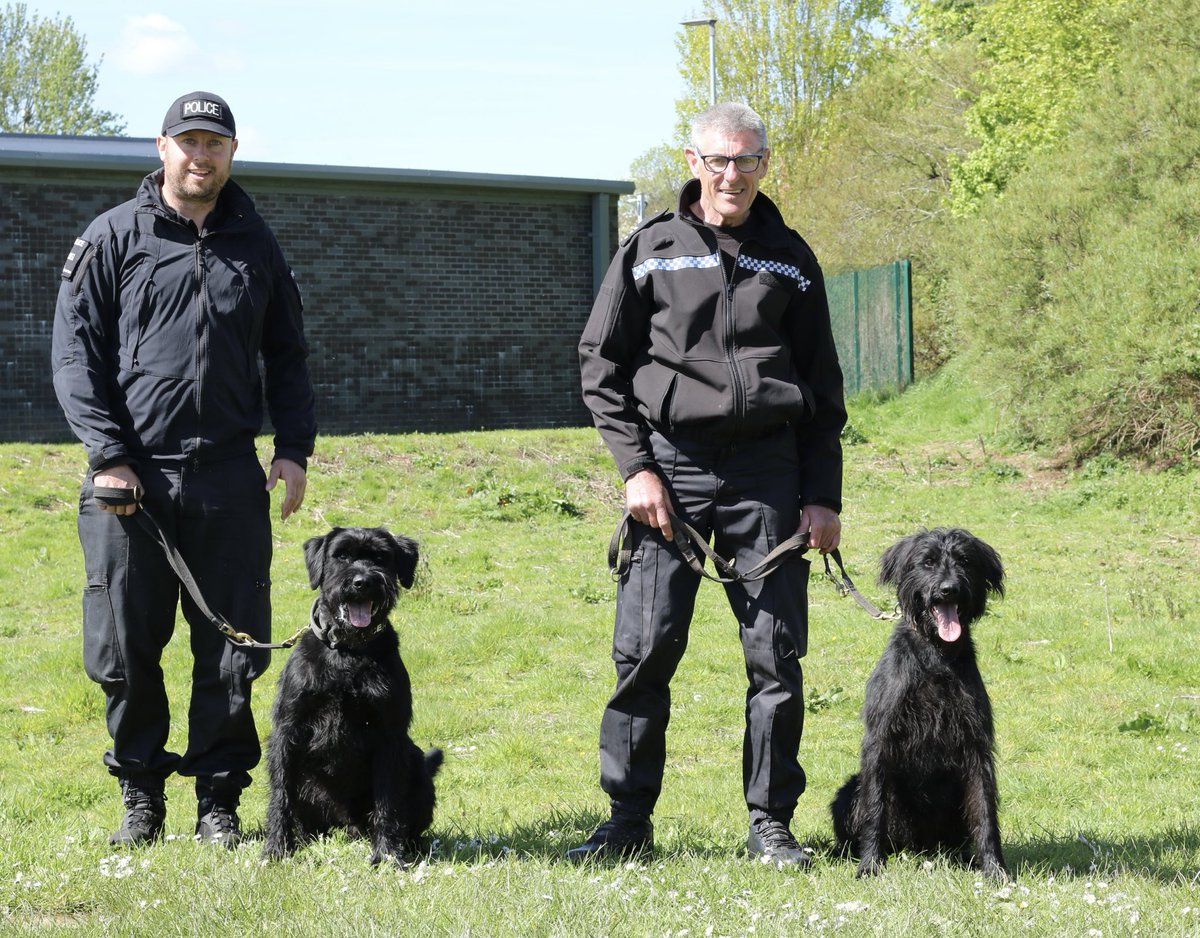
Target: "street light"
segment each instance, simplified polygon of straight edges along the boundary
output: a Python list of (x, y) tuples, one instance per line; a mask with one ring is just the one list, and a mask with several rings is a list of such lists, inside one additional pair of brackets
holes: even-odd
[(710, 77), (710, 104), (716, 105), (716, 72), (715, 39), (717, 18), (709, 17), (699, 17), (681, 21), (681, 25), (688, 26), (709, 26)]

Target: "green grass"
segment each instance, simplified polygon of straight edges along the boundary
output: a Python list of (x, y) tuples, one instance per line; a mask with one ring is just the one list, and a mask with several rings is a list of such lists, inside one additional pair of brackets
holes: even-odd
[[(996, 713), (1003, 841), (1016, 881), (1003, 887), (935, 858), (898, 856), (880, 879), (857, 881), (852, 863), (831, 856), (827, 802), (856, 764), (863, 686), (889, 631), (814, 576), (803, 761), (810, 778), (794, 826), (819, 852), (808, 874), (783, 873), (745, 860), (740, 764), (744, 683), (737, 635), (719, 587), (703, 583), (689, 649), (675, 683), (665, 790), (656, 815), (658, 855), (650, 862), (576, 869), (561, 857), (606, 811), (596, 780), (598, 722), (613, 679), (609, 652), (614, 586), (604, 566), (605, 547), (620, 510), (620, 488), (609, 457), (592, 430), (329, 438), (319, 442), (304, 511), (277, 528), (273, 588), (278, 638), (302, 624), (311, 601), (300, 545), (333, 524), (384, 524), (421, 542), (420, 580), (394, 616), (414, 684), (416, 741), (445, 748), (431, 859), (407, 870), (368, 867), (366, 844), (334, 836), (278, 865), (260, 865), (255, 839), (230, 854), (193, 843), (194, 797), (182, 779), (169, 782), (168, 839), (148, 849), (118, 854), (105, 839), (121, 814), (115, 787), (99, 760), (107, 744), (101, 694), (82, 674), (79, 629), (82, 565), (73, 521), (83, 454), (74, 446), (0, 445), (0, 926), (1, 935), (974, 935), (1200, 935), (1199, 614), (1194, 581), (1200, 555), (1200, 474), (1142, 474), (1109, 459), (1066, 473), (1042, 455), (1008, 450), (986, 401), (963, 399), (953, 381), (940, 378), (887, 400), (854, 402), (848, 439), (843, 554), (860, 589), (886, 608), (893, 600), (873, 583), (878, 555), (895, 538), (923, 525), (964, 525), (997, 547), (1008, 569), (1008, 594), (975, 632)], [(190, 656), (178, 636), (165, 661), (176, 714), (185, 713)], [(265, 770), (242, 802), (245, 827), (256, 833), (265, 819)], [(276, 676), (287, 652), (278, 652), (254, 702), (264, 738)]]

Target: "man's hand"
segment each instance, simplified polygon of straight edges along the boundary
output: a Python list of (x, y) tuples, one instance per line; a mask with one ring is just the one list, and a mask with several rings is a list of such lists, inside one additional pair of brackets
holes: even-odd
[(665, 537), (669, 539), (674, 538), (669, 516), (671, 505), (667, 491), (661, 479), (656, 472), (644, 468), (628, 478), (625, 483), (625, 497), (627, 510), (636, 521), (662, 531)]
[[(117, 464), (106, 468), (96, 473), (92, 479), (94, 487), (107, 488), (134, 489), (141, 485), (138, 475), (129, 465)], [(138, 508), (136, 501), (132, 501), (126, 504), (117, 505), (109, 504), (97, 501), (96, 504), (104, 511), (125, 516), (134, 514)]]
[(272, 462), (265, 488), (271, 492), (281, 477), (285, 484), (285, 494), (281, 507), (281, 520), (285, 520), (302, 505), (306, 488), (306, 472), (299, 464), (285, 458), (278, 458)]
[(825, 553), (836, 549), (840, 544), (841, 522), (838, 514), (831, 509), (820, 505), (808, 505), (803, 507), (799, 528), (799, 532), (809, 532), (808, 545)]

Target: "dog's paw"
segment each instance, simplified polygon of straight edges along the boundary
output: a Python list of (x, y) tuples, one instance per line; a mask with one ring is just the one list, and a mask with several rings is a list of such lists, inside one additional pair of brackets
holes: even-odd
[(880, 875), (884, 870), (885, 866), (885, 860), (881, 857), (875, 857), (869, 858), (865, 857), (861, 859), (856, 871), (856, 878), (861, 878)]
[(1001, 858), (992, 856), (982, 857), (979, 866), (985, 875), (996, 880), (1005, 882), (1010, 881), (1012, 877)]
[(374, 848), (370, 855), (369, 860), (370, 866), (377, 866), (387, 861), (390, 865), (399, 870), (405, 870), (411, 868), (414, 864), (404, 851), (385, 848)]
[(295, 848), (279, 843), (268, 841), (264, 846), (261, 855), (261, 859), (266, 862), (274, 862), (286, 859), (295, 852)]

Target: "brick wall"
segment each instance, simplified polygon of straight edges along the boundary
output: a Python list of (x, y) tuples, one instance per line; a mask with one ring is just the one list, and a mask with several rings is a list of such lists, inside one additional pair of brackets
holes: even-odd
[[(242, 172), (234, 172), (276, 233), (302, 287), (321, 433), (334, 434), (585, 425), (590, 421), (580, 399), (575, 346), (594, 297), (593, 213), (596, 203), (607, 209), (607, 242), (615, 246), (617, 198), (612, 183), (600, 201), (584, 187), (502, 184), (399, 181), (381, 174), (381, 179), (293, 178), (264, 169)], [(49, 366), (51, 324), (60, 268), (72, 241), (95, 215), (133, 195), (146, 165), (136, 171), (0, 165), (0, 441), (51, 441), (71, 438), (53, 393)]]

